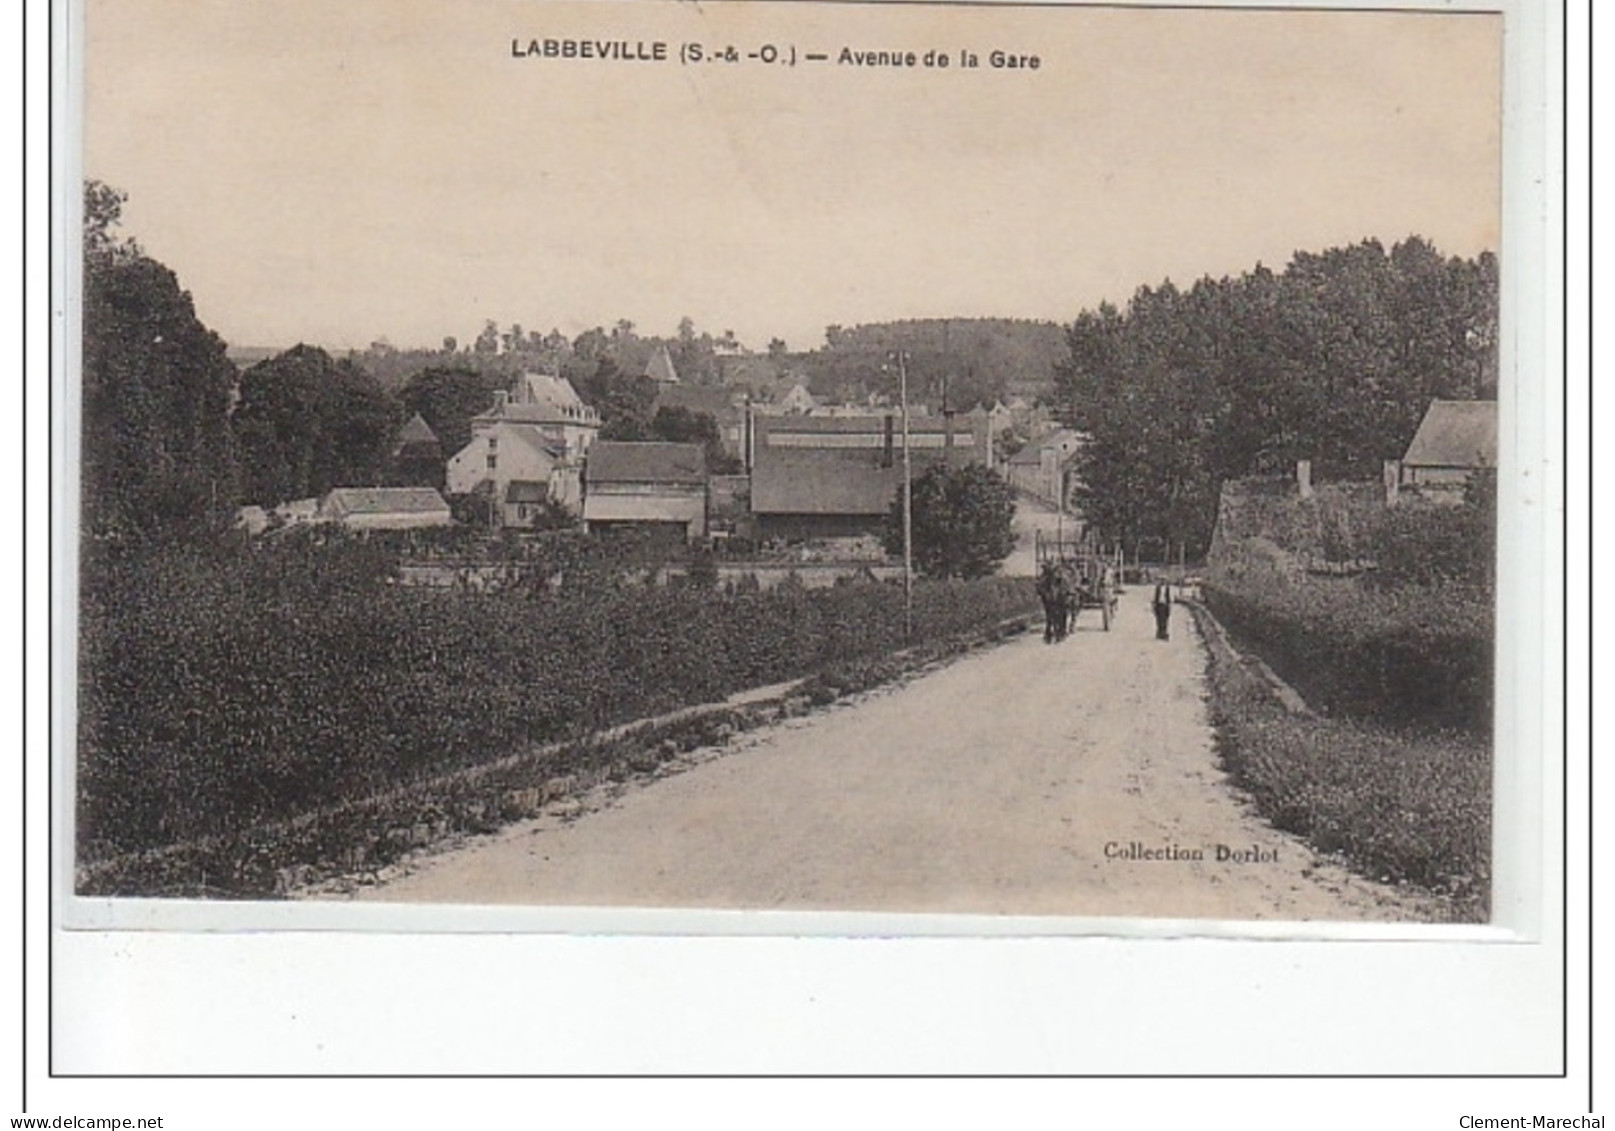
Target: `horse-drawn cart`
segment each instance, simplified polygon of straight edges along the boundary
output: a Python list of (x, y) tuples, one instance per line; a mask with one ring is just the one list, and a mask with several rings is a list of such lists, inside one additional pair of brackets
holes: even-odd
[(1061, 639), (1074, 628), (1082, 609), (1099, 609), (1103, 630), (1108, 632), (1116, 611), (1119, 575), (1114, 562), (1089, 539), (1067, 539), (1046, 536), (1040, 531), (1035, 534), (1035, 552), (1038, 569), (1038, 593), (1044, 604), (1047, 622), (1045, 637), (1049, 641)]

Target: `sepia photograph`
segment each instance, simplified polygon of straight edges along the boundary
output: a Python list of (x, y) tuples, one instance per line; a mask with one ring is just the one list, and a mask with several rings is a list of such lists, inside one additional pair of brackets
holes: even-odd
[(1496, 721), (1520, 674), (1499, 657), (1508, 510), (1523, 473), (1510, 408), (1527, 396), (1504, 316), (1518, 300), (1504, 251), (1504, 15), (1490, 12), (1027, 5), (239, 0), (89, 0), (82, 5), (81, 244), (67, 411), (72, 672), (57, 736), (70, 900), (764, 911), (1326, 925), (1494, 923), (1498, 787), (1547, 752)]

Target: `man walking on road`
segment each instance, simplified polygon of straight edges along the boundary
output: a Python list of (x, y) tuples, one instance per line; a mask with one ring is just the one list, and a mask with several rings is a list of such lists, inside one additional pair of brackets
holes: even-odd
[(1172, 600), (1170, 583), (1161, 582), (1156, 585), (1152, 601), (1152, 607), (1156, 622), (1156, 639), (1161, 640), (1169, 640), (1168, 629)]

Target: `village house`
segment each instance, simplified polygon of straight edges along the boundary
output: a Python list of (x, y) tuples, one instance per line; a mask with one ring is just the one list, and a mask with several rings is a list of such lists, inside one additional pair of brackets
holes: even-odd
[(338, 525), (351, 530), (399, 530), (452, 525), (453, 519), (448, 505), (435, 489), (418, 487), (344, 488), (333, 488), (320, 502), (317, 521)]
[(1436, 400), (1431, 403), (1401, 461), (1400, 486), (1417, 490), (1456, 493), (1461, 491), (1475, 471), (1496, 468), (1499, 431), (1496, 401), (1462, 401)]
[(539, 483), (544, 485), (547, 499), (553, 487), (559, 496), (564, 490), (566, 461), (561, 446), (546, 441), (532, 429), (515, 424), (500, 423), (483, 429), (448, 464), (446, 479), (449, 494), (480, 495), (502, 503), (514, 483)]
[(784, 396), (775, 402), (758, 406), (758, 412), (770, 415), (791, 415), (812, 413), (818, 405), (818, 401), (809, 391), (803, 383), (798, 382), (794, 384)]
[(504, 505), (512, 482), (545, 484), (547, 498), (576, 510), (582, 499), (582, 463), (602, 424), (596, 410), (584, 403), (565, 378), (529, 373), (518, 379), (511, 391), (499, 390), (493, 407), (471, 418), (472, 439), (450, 459), (445, 473), (447, 492), (458, 495), (484, 494)]
[(1076, 460), (1086, 440), (1081, 434), (1068, 429), (1059, 429), (1027, 445), (1006, 461), (1003, 469), (1005, 477), (1012, 487), (1052, 507), (1065, 508), (1070, 506), (1078, 479)]
[(627, 442), (599, 441), (591, 447), (586, 464), (583, 516), (586, 527), (591, 533), (631, 526), (655, 531), (671, 539), (691, 541), (705, 536), (707, 528), (707, 475), (702, 445), (664, 442)]
[[(759, 538), (792, 541), (878, 535), (901, 487), (903, 472), (903, 435), (899, 414), (859, 416), (755, 416), (751, 448), (751, 510)], [(985, 439), (969, 419), (950, 416), (920, 416), (909, 419), (909, 451), (915, 477), (938, 462), (984, 462)]]

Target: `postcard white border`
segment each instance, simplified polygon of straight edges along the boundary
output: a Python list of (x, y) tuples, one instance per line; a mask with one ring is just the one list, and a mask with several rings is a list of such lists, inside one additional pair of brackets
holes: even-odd
[[(395, 908), (400, 918), (380, 936), (318, 921), (335, 906), (307, 905), (316, 932), (261, 934), (280, 907), (225, 906), (221, 931), (200, 931), (183, 908), (175, 921), (136, 924), (109, 910), (101, 930), (54, 933), (58, 1071), (529, 1071), (1053, 1071), (1552, 1072), (1558, 1068), (1560, 913), (1560, 766), (1544, 764), (1537, 782), (1512, 783), (1544, 800), (1541, 826), (1499, 819), (1499, 833), (1517, 847), (1499, 860), (1498, 900), (1511, 945), (1474, 947), (1468, 939), (1501, 939), (1497, 929), (1477, 929), (1460, 944), (1426, 936), (1415, 946), (1253, 939), (1250, 925), (1228, 925), (1245, 940), (925, 938), (923, 929), (883, 938), (737, 937), (701, 913), (673, 937), (444, 934), (421, 918), (464, 909)], [(1504, 273), (1517, 282), (1518, 310), (1505, 313), (1505, 350), (1540, 365), (1542, 404), (1514, 417), (1524, 425), (1517, 454), (1543, 471), (1543, 491), (1510, 541), (1517, 578), (1537, 577), (1540, 607), (1513, 609), (1499, 624), (1525, 624), (1558, 605), (1557, 551), (1564, 513), (1556, 481), (1564, 459), (1555, 429), (1558, 314), (1559, 162), (1555, 94), (1558, 15), (1539, 4), (1502, 5), (1510, 80), (1506, 83)], [(1167, 985), (1189, 1009), (1171, 1019), (1214, 1043), (1234, 1015), (1257, 1036), (1245, 1056), (1207, 1058), (1199, 1041), (1154, 1042), (1127, 1026), (1111, 1038), (1050, 1009), (1083, 992), (1086, 1017), (1126, 1018), (1127, 996), (1153, 984)], [(1422, 1027), (1389, 1024), (1370, 1035), (1361, 1017), (1300, 1060), (1286, 1044), (1281, 1018), (1296, 1013), (1258, 992), (1265, 976), (1298, 990), (1289, 970), (1308, 987), (1307, 1017), (1356, 1016), (1365, 993), (1396, 1018), (1418, 1005), (1446, 1008), (1446, 1047)], [(408, 1034), (371, 1026), (405, 985), (437, 1027), (463, 1034), (454, 1048), (434, 1047), (435, 1063)], [(268, 1010), (317, 1015), (322, 1001), (340, 1008), (327, 1034), (364, 1030), (379, 1043), (362, 1054), (304, 1031), (252, 1024)], [(548, 1047), (513, 1056), (519, 1037), (499, 1016), (561, 1024), (583, 1038), (563, 1055)], [(1553, 742), (1563, 721), (1557, 704), (1523, 691), (1513, 698), (1511, 728)], [(960, 1016), (947, 1001), (977, 1002), (976, 989), (1012, 985), (1020, 1018)], [(817, 988), (853, 994), (879, 1009), (836, 1010), (821, 1032), (801, 1023)], [(792, 1010), (783, 1047), (758, 1050), (759, 1017), (745, 993)], [(915, 1040), (912, 1056), (856, 1038), (830, 1048), (860, 1017)], [(1545, 626), (1538, 655), (1513, 643), (1521, 668), (1552, 674), (1559, 660), (1554, 625)], [(626, 963), (663, 974), (637, 998), (611, 991)], [(640, 1024), (647, 1038), (598, 1043), (602, 1018)], [(571, 984), (597, 988), (582, 1016), (557, 1006), (578, 1007)], [(727, 1018), (715, 1031), (673, 1023), (678, 1016)], [(953, 1042), (947, 1056), (920, 1029), (940, 1024)], [(766, 993), (784, 970), (794, 987), (782, 1000)], [(491, 971), (502, 981), (502, 1001), (481, 997)], [(987, 1045), (1016, 1050), (1013, 1069), (985, 1067), (1003, 1062)], [(938, 979), (891, 980), (902, 968), (925, 969)], [(1195, 922), (1190, 935), (1217, 935), (1222, 925)], [(59, 486), (69, 469), (59, 446), (54, 468)], [(616, 929), (585, 914), (583, 931)], [(1376, 5), (1453, 11), (1456, 5)], [(57, 598), (74, 591), (58, 571)], [(544, 914), (538, 909), (502, 909), (500, 914)], [(1523, 276), (1509, 263), (1541, 266)], [(1547, 881), (1532, 893), (1531, 873)]]

